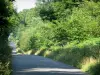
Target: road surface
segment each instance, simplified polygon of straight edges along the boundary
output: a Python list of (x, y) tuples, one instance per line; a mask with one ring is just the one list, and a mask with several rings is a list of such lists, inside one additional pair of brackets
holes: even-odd
[(87, 75), (85, 74), (78, 69), (75, 68), (71, 66), (63, 64), (63, 63), (53, 61), (53, 60), (39, 56), (31, 55), (18, 55), (14, 52), (17, 52), (15, 50), (15, 45), (11, 45), (14, 46), (14, 51), (13, 50), (14, 55), (13, 53), (12, 64), (12, 66), (13, 70), (12, 75)]

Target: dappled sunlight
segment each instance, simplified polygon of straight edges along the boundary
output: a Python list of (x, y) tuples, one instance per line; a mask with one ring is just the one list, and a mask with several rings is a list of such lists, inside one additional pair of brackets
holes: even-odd
[(68, 72), (80, 72), (80, 70), (76, 69), (68, 69), (56, 68), (33, 68), (29, 69), (26, 69), (22, 71), (19, 72), (25, 72), (23, 71), (28, 72), (34, 72), (32, 71), (37, 72), (42, 72), (55, 71), (61, 71), (65, 72), (63, 71)]
[(70, 73), (75, 74), (84, 74), (78, 69), (69, 69), (57, 68), (32, 68), (28, 69), (24, 69), (21, 71), (17, 71), (20, 72), (28, 72), (26, 73), (31, 72), (50, 72), (57, 73), (61, 73), (72, 74)]

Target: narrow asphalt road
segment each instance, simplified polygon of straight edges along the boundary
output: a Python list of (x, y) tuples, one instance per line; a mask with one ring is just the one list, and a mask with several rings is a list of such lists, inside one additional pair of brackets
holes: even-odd
[(39, 56), (31, 55), (16, 55), (15, 52), (16, 52), (15, 49), (15, 45), (12, 45), (14, 50), (13, 52), (14, 54), (13, 53), (12, 64), (13, 71), (12, 75), (87, 75), (85, 74), (78, 69), (75, 68), (71, 66), (63, 64), (63, 63), (53, 61), (53, 60)]

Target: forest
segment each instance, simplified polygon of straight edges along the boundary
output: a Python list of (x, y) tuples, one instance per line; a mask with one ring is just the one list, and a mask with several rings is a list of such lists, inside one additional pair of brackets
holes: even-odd
[[(9, 41), (12, 41), (16, 43), (17, 47), (17, 53), (22, 54), (37, 55), (42, 56), (53, 59), (53, 60), (62, 62), (66, 64), (68, 64), (80, 69), (85, 72), (89, 73), (89, 75), (100, 75), (100, 0), (37, 0), (36, 7), (30, 9), (26, 9), (18, 13), (17, 12), (13, 10), (12, 4), (8, 4), (11, 2), (8, 0), (0, 0), (0, 4), (3, 8), (0, 7), (0, 71), (1, 75), (8, 75), (12, 72), (9, 69), (11, 57), (11, 49), (8, 45)], [(5, 6), (2, 6), (4, 2)], [(10, 36), (9, 38), (7, 37)]]

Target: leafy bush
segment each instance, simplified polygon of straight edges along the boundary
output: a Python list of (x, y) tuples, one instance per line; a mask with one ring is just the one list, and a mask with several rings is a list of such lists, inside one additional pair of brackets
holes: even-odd
[(90, 74), (93, 75), (100, 75), (100, 63), (95, 63), (95, 64), (90, 66), (89, 71)]
[(10, 75), (11, 71), (11, 67), (10, 69), (11, 65), (10, 66), (11, 62), (11, 49), (8, 45), (8, 38), (11, 26), (12, 26), (11, 22), (8, 20), (10, 20), (10, 16), (13, 14), (13, 10), (12, 6), (13, 8), (11, 0), (0, 0), (0, 7), (1, 5), (0, 10), (0, 75)]

